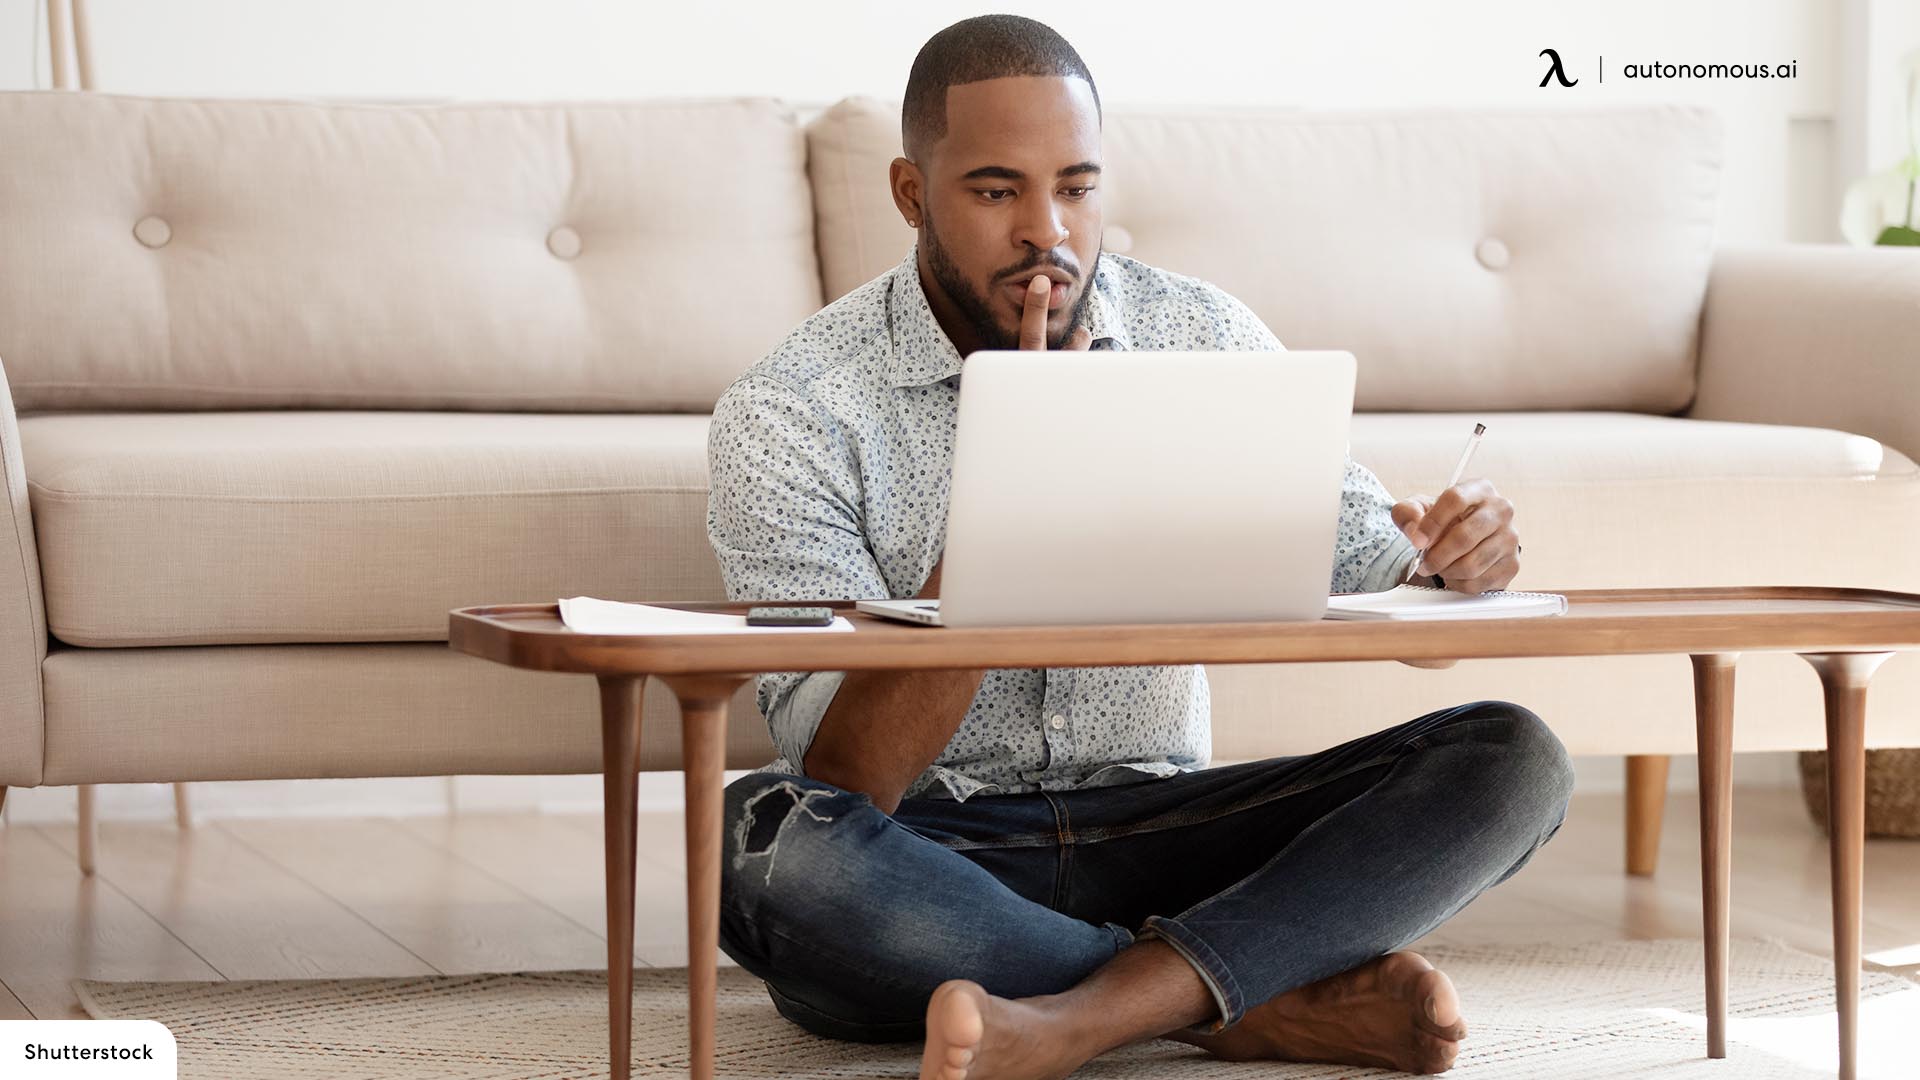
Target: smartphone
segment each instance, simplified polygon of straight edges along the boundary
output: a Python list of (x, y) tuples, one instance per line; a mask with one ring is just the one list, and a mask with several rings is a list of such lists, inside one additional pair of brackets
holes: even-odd
[(832, 609), (827, 607), (754, 607), (749, 610), (746, 620), (748, 626), (772, 626), (803, 627), (831, 625), (834, 617)]

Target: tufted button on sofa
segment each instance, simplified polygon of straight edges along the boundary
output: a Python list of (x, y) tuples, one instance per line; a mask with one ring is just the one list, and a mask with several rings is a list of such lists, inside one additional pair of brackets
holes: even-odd
[[(729, 382), (823, 305), (895, 263), (913, 242), (885, 189), (900, 130), (895, 105), (850, 98), (807, 123), (773, 100), (421, 107), (170, 100), (38, 92), (0, 95), (0, 477), (0, 785), (598, 770), (593, 683), (530, 674), (452, 654), (443, 644), (449, 607), (586, 593), (651, 601), (724, 595), (705, 533), (707, 412)], [(1248, 302), (1289, 346), (1351, 349), (1361, 361), (1353, 453), (1398, 493), (1433, 489), (1474, 419), (1491, 427), (1475, 465), (1517, 503), (1527, 540), (1526, 587), (1831, 583), (1920, 591), (1910, 539), (1920, 531), (1920, 260), (1908, 253), (1811, 248), (1719, 250), (1713, 237), (1721, 136), (1710, 114), (1661, 108), (1551, 113), (1109, 112), (1105, 133), (1105, 249), (1212, 280)], [(1469, 662), (1447, 671), (1307, 665), (1212, 668), (1216, 760), (1302, 752), (1462, 699), (1509, 697), (1541, 713), (1575, 753), (1671, 753), (1693, 748), (1688, 664), (1673, 658)], [(1743, 663), (1739, 748), (1818, 746), (1818, 684), (1791, 658)], [(1876, 682), (1869, 732), (1873, 744), (1920, 743), (1920, 661), (1902, 656)], [(756, 766), (773, 756), (749, 684), (734, 701), (730, 764)], [(677, 765), (675, 712), (651, 685), (645, 767)]]
[(172, 234), (171, 226), (162, 218), (150, 215), (140, 219), (133, 227), (133, 235), (137, 241), (148, 248), (157, 249), (163, 247), (171, 240)]

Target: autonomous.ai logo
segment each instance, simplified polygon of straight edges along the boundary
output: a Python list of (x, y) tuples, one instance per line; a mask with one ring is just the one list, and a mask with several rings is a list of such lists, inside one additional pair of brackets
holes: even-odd
[[(1775, 81), (1798, 79), (1798, 59), (1757, 61), (1725, 58), (1711, 61), (1661, 61), (1615, 65), (1616, 77), (1640, 81), (1697, 80)], [(1566, 63), (1556, 48), (1544, 48), (1536, 56), (1548, 61), (1547, 69), (1537, 85), (1543, 89), (1556, 81), (1561, 88), (1573, 88), (1583, 80), (1569, 77)], [(1581, 62), (1582, 70), (1594, 74), (1597, 85), (1604, 87), (1609, 73), (1605, 55), (1594, 54), (1592, 67), (1586, 66), (1584, 59), (1576, 50), (1576, 60)]]
[(1557, 51), (1551, 48), (1547, 48), (1540, 51), (1539, 56), (1550, 59), (1550, 64), (1546, 73), (1542, 76), (1539, 87), (1547, 87), (1549, 80), (1558, 80), (1560, 87), (1571, 87), (1577, 85), (1578, 79), (1569, 81), (1564, 70), (1562, 60)]

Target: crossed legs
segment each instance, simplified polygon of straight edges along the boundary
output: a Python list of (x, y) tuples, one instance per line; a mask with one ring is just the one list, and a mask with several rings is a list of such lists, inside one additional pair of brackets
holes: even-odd
[(1326, 1060), (1436, 1072), (1449, 1065), (1464, 1029), (1454, 988), (1418, 956), (1397, 952), (1519, 867), (1559, 827), (1571, 776), (1561, 745), (1531, 712), (1485, 701), (1443, 711), (1312, 756), (1264, 761), (1109, 788), (952, 801), (910, 799), (890, 818), (863, 797), (803, 778), (754, 774), (729, 788), (722, 914), (722, 946), (766, 982), (780, 1012), (818, 1034), (855, 1039), (924, 1039), (923, 1078), (1060, 1077), (1110, 1047), (1165, 1034), (1224, 1057)]

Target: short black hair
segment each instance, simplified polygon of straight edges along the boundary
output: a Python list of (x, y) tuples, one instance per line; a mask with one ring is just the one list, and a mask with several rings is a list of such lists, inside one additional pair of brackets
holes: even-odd
[(1079, 54), (1058, 32), (1034, 19), (997, 13), (966, 19), (939, 31), (924, 44), (913, 62), (905, 92), (902, 114), (903, 148), (910, 160), (946, 134), (946, 98), (949, 87), (998, 78), (1021, 76), (1052, 76), (1084, 79), (1092, 91), (1097, 115), (1100, 109), (1099, 96), (1092, 76)]

